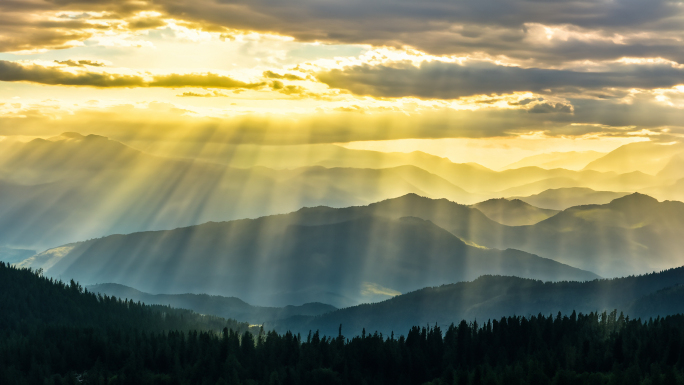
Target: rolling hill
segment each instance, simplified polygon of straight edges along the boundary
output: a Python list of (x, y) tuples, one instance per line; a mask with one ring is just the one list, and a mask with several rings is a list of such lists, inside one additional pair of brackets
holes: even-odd
[(93, 285), (85, 287), (91, 292), (104, 294), (119, 298), (142, 302), (149, 305), (165, 305), (175, 308), (188, 309), (200, 314), (209, 314), (229, 319), (234, 319), (251, 324), (261, 324), (279, 319), (289, 318), (295, 316), (314, 316), (337, 310), (334, 306), (321, 303), (307, 303), (300, 306), (270, 307), (253, 306), (235, 297), (212, 296), (205, 294), (151, 294), (142, 292), (133, 288), (122, 285), (109, 283)]

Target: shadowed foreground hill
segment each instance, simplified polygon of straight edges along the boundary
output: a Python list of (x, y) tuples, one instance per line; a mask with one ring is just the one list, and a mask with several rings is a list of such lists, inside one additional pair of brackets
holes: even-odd
[(428, 288), (401, 295), (379, 303), (365, 304), (340, 310), (317, 317), (298, 317), (265, 325), (265, 327), (305, 333), (309, 330), (320, 330), (321, 334), (336, 335), (340, 323), (347, 335), (359, 335), (364, 327), (368, 332), (377, 330), (385, 334), (398, 333), (414, 325), (439, 325), (443, 327), (461, 319), (476, 320), (481, 323), (508, 315), (526, 316), (540, 314), (548, 315), (560, 312), (567, 314), (573, 311), (585, 313), (616, 309), (620, 309), (633, 318), (671, 315), (684, 312), (684, 303), (681, 298), (681, 286), (684, 282), (684, 267), (641, 276), (583, 282), (546, 282), (507, 276), (483, 276), (471, 282), (464, 282)]
[[(373, 209), (366, 207), (347, 210), (324, 209), (310, 209), (287, 215), (220, 223), (212, 223), (174, 230), (117, 235), (61, 247), (30, 258), (24, 265), (46, 268), (46, 274), (74, 278), (87, 283), (113, 282), (156, 293), (207, 293), (238, 297), (250, 303), (273, 306), (294, 305), (310, 302), (330, 303), (335, 306), (348, 306), (364, 302), (381, 300), (393, 295), (429, 286), (474, 279), (483, 274), (512, 274), (524, 277), (548, 280), (585, 280), (597, 278), (595, 274), (516, 250), (495, 250), (471, 246), (431, 221), (410, 217), (396, 219), (376, 216), (357, 216)], [(497, 226), (477, 210), (455, 205), (479, 218)], [(419, 205), (407, 205), (405, 210), (419, 209)], [(408, 196), (428, 204), (434, 201)], [(464, 219), (453, 217), (454, 224)]]
[[(455, 321), (445, 326), (417, 326), (387, 335), (362, 332), (360, 336), (345, 338), (340, 328), (334, 337), (323, 337), (320, 333), (292, 334), (236, 332), (227, 328), (218, 333), (213, 330), (222, 323), (200, 322), (198, 331), (183, 330), (197, 320), (222, 321), (217, 318), (207, 317), (159, 306), (152, 307), (93, 295), (84, 291), (75, 281), (68, 285), (52, 282), (27, 270), (19, 270), (0, 264), (0, 383), (22, 385), (126, 384), (147, 385), (171, 384), (336, 385), (358, 384), (399, 385), (428, 384), (436, 385), (631, 384), (678, 384), (684, 364), (684, 319), (681, 315), (648, 321), (627, 319), (615, 311), (602, 313), (528, 316), (509, 316), (485, 322)], [(247, 326), (228, 322), (226, 326)], [(170, 327), (181, 329), (160, 332)]]
[(176, 308), (188, 309), (201, 314), (210, 314), (229, 319), (235, 319), (252, 324), (260, 324), (277, 319), (281, 319), (299, 315), (310, 316), (320, 315), (338, 309), (333, 306), (321, 303), (309, 303), (299, 306), (286, 306), (281, 308), (253, 306), (235, 297), (212, 296), (205, 294), (148, 294), (127, 286), (112, 283), (88, 286), (87, 289), (92, 292), (130, 299), (148, 304), (167, 305)]
[(46, 327), (59, 328), (89, 328), (103, 331), (109, 328), (134, 329), (151, 332), (159, 332), (173, 330), (212, 330), (217, 332), (226, 327), (236, 330), (248, 331), (248, 324), (212, 316), (204, 316), (188, 310), (171, 308), (167, 306), (147, 305), (105, 295), (97, 295), (84, 289), (76, 282), (65, 283), (44, 277), (33, 271), (11, 267), (0, 261), (0, 332), (23, 331), (39, 329)]

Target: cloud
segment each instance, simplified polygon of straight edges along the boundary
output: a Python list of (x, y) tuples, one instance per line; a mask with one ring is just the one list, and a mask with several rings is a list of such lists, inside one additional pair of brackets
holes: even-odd
[(133, 30), (148, 29), (153, 29), (165, 26), (168, 24), (162, 19), (158, 18), (144, 18), (142, 19), (133, 20), (128, 22), (128, 27)]
[[(30, 16), (47, 12), (69, 11), (81, 16), (85, 12), (106, 12), (117, 17), (129, 28), (155, 28), (162, 25), (164, 18), (171, 18), (202, 29), (223, 33), (233, 29), (275, 33), (293, 37), (300, 41), (400, 47), (409, 46), (433, 54), (465, 55), (480, 53), (542, 63), (554, 63), (578, 60), (610, 60), (625, 57), (659, 57), (684, 63), (684, 7), (676, 0), (635, 1), (631, 0), (599, 1), (467, 0), (457, 1), (435, 0), (355, 0), (339, 1), (293, 0), (285, 2), (274, 0), (241, 0), (227, 1), (205, 0), (169, 0), (161, 2), (146, 0), (55, 0), (51, 1), (7, 1), (0, 3), (0, 23), (3, 27), (0, 50), (12, 50), (66, 47), (74, 40), (82, 41), (92, 35), (94, 27), (85, 16), (56, 21), (38, 20)], [(160, 17), (138, 20), (135, 16), (139, 11), (155, 11)]]
[(247, 83), (233, 79), (229, 77), (210, 73), (204, 74), (175, 74), (154, 76), (152, 81), (146, 84), (150, 87), (166, 87), (170, 88), (189, 87), (213, 88), (236, 89), (253, 89), (260, 88), (266, 85), (266, 82), (252, 83)]
[(541, 103), (535, 105), (527, 111), (530, 113), (553, 113), (557, 112), (564, 113), (572, 113), (573, 109), (572, 105), (565, 104), (561, 103), (552, 103), (547, 102)]
[(0, 81), (12, 82), (23, 81), (49, 85), (88, 86), (105, 88), (118, 87), (154, 87), (177, 88), (189, 87), (235, 89), (255, 89), (263, 87), (267, 83), (248, 83), (236, 80), (229, 77), (212, 73), (198, 74), (173, 74), (152, 76), (150, 80), (138, 75), (126, 75), (91, 72), (86, 71), (75, 73), (64, 71), (58, 67), (48, 67), (35, 64), (25, 65), (14, 62), (0, 60)]
[(124, 75), (115, 75), (102, 73), (84, 72), (76, 74), (64, 71), (57, 67), (47, 67), (34, 64), (25, 66), (14, 62), (0, 60), (0, 81), (13, 82), (20, 81), (24, 81), (49, 85), (85, 86), (102, 87), (141, 87), (145, 86), (145, 82), (143, 78), (138, 76)]
[(668, 88), (684, 83), (684, 69), (673, 68), (669, 65), (615, 65), (608, 71), (597, 72), (528, 68), (497, 65), (484, 61), (469, 61), (464, 64), (434, 61), (415, 66), (409, 63), (398, 63), (392, 66), (388, 65), (371, 66), (367, 64), (347, 67), (319, 73), (317, 79), (333, 88), (346, 89), (355, 94), (378, 97), (415, 97), (427, 99), (454, 99), (466, 96), (485, 94), (504, 94), (520, 91), (529, 91), (541, 94), (550, 90), (620, 88), (638, 88), (643, 89)]
[(105, 64), (100, 62), (89, 60), (67, 60), (61, 61), (55, 60), (56, 63), (68, 66), (75, 67), (84, 67), (86, 66), (101, 67), (105, 66)]
[[(536, 99), (523, 108), (509, 109), (486, 107), (474, 110), (431, 109), (409, 114), (399, 111), (360, 110), (366, 113), (352, 113), (341, 110), (315, 114), (261, 115), (224, 115), (216, 117), (203, 117), (194, 112), (169, 104), (151, 103), (147, 106), (85, 107), (78, 109), (54, 109), (52, 104), (39, 105), (25, 104), (0, 110), (0, 135), (29, 135), (42, 136), (55, 135), (65, 131), (88, 132), (124, 141), (135, 140), (143, 141), (174, 140), (180, 143), (206, 143), (282, 145), (418, 138), (469, 138), (512, 137), (538, 132), (550, 137), (591, 135), (625, 137), (642, 136), (645, 129), (660, 135), (656, 137), (663, 140), (684, 134), (684, 110), (658, 101), (653, 94), (641, 93), (628, 100), (570, 99), (559, 106), (557, 102)], [(537, 105), (556, 111), (548, 113), (527, 113)], [(561, 112), (568, 103), (572, 105), (573, 113)], [(358, 110), (354, 104), (347, 104), (348, 110)]]
[(301, 77), (296, 75), (291, 74), (287, 74), (281, 75), (269, 70), (264, 72), (263, 75), (265, 78), (276, 79), (282, 79), (294, 81), (299, 80), (303, 80), (305, 79)]
[(217, 91), (214, 91), (210, 93), (203, 93), (205, 94), (200, 93), (190, 92), (185, 92), (179, 95), (176, 96), (181, 97), (227, 97), (228, 95), (222, 93)]

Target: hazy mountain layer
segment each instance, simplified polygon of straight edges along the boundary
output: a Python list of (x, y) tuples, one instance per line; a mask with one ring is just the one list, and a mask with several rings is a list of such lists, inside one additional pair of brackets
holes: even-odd
[(17, 143), (0, 156), (0, 204), (0, 244), (33, 246), (43, 248), (109, 234), (173, 228), (207, 222), (260, 216), (296, 210), (304, 206), (327, 205), (341, 207), (368, 203), (412, 192), (434, 197), (448, 197), (458, 201), (475, 202), (471, 195), (441, 178), (413, 166), (400, 166), (388, 170), (311, 167), (280, 171), (259, 167), (248, 169), (233, 168), (206, 162), (164, 158), (149, 155), (102, 137), (66, 134), (51, 140), (35, 140), (25, 144)]
[[(283, 170), (276, 170), (263, 167), (237, 168), (205, 161), (154, 156), (100, 136), (67, 133), (47, 140), (39, 139), (26, 143), (14, 142), (3, 147), (0, 160), (0, 245), (40, 249), (110, 234), (163, 229), (200, 224), (209, 221), (220, 221), (290, 212), (306, 206), (344, 207), (365, 204), (410, 193), (471, 204), (493, 197), (523, 196), (538, 193), (550, 187), (585, 186), (624, 191), (648, 191), (658, 198), (679, 196), (673, 180), (636, 172), (620, 175), (614, 172), (576, 171), (530, 167), (496, 172), (475, 164), (455, 164), (445, 159), (421, 153), (402, 154), (340, 149), (324, 162), (318, 155), (303, 158), (321, 164), (356, 166), (331, 168), (312, 166)], [(479, 228), (450, 230), (458, 236), (482, 244), (503, 245), (487, 242), (487, 229)], [(517, 224), (532, 223), (527, 219), (510, 219), (504, 223)], [(528, 200), (533, 205), (543, 208), (554, 208), (536, 204)], [(377, 169), (368, 166), (393, 166)], [(425, 216), (408, 213), (402, 216)]]
[[(516, 250), (492, 250), (469, 246), (452, 234), (429, 221), (411, 217), (396, 219), (368, 216), (327, 224), (319, 224), (325, 220), (333, 222), (343, 216), (324, 215), (334, 209), (310, 209), (287, 215), (220, 223), (213, 223), (167, 231), (135, 233), (128, 235), (116, 235), (66, 246), (37, 255), (24, 262), (22, 266), (43, 267), (48, 275), (74, 278), (86, 283), (113, 282), (138, 288), (148, 292), (176, 293), (181, 292), (208, 293), (239, 297), (251, 303), (275, 306), (313, 302), (330, 303), (337, 307), (378, 300), (423, 287), (472, 279), (484, 274), (507, 274), (547, 280), (584, 280), (596, 278), (594, 274)], [(464, 207), (494, 224), (477, 210)]]
[(337, 310), (334, 306), (321, 303), (308, 303), (300, 306), (266, 307), (253, 306), (235, 297), (212, 296), (205, 294), (150, 294), (122, 285), (109, 283), (89, 286), (87, 288), (90, 292), (105, 294), (123, 299), (130, 299), (148, 304), (167, 305), (176, 308), (189, 309), (201, 314), (209, 314), (252, 324), (262, 324), (270, 321), (302, 315), (307, 316), (314, 316)]
[(684, 178), (684, 151), (671, 158), (670, 159), (663, 169), (660, 170), (657, 175), (662, 178), (672, 179), (676, 180), (679, 179)]
[(322, 334), (335, 335), (341, 323), (345, 335), (358, 335), (364, 327), (368, 332), (377, 330), (387, 335), (393, 331), (397, 333), (413, 325), (439, 325), (444, 327), (463, 319), (482, 323), (490, 319), (498, 319), (504, 316), (554, 315), (560, 312), (567, 315), (574, 311), (585, 313), (617, 309), (633, 317), (649, 317), (655, 314), (662, 316), (684, 312), (684, 303), (681, 298), (681, 286), (659, 291), (673, 286), (684, 284), (684, 268), (675, 268), (667, 271), (640, 276), (587, 282), (544, 282), (507, 276), (484, 276), (472, 281), (427, 288), (401, 295), (379, 303), (358, 305), (316, 317), (299, 317), (265, 325), (277, 329), (306, 333), (310, 330), (320, 330)]
[(680, 235), (684, 229), (684, 203), (676, 201), (659, 202), (653, 198), (640, 194), (632, 194), (603, 205), (593, 205), (573, 207), (535, 225), (512, 228), (504, 228), (498, 242), (482, 244), (494, 247), (512, 247), (517, 248), (596, 272), (605, 277), (638, 274), (670, 268), (684, 264), (684, 240)]
[[(621, 147), (606, 155), (591, 151), (542, 154), (524, 159), (518, 164), (508, 166), (506, 171), (498, 172), (473, 163), (455, 164), (448, 159), (416, 151), (409, 153), (388, 153), (364, 150), (355, 150), (327, 144), (292, 146), (259, 146), (251, 145), (229, 146), (218, 144), (208, 144), (201, 147), (191, 144), (180, 144), (171, 148), (153, 147), (148, 149), (170, 156), (182, 156), (209, 160), (243, 168), (258, 166), (280, 169), (319, 165), (328, 167), (375, 168), (388, 168), (403, 165), (413, 165), (441, 177), (471, 193), (488, 194), (488, 198), (512, 196), (500, 194), (505, 190), (518, 188), (510, 193), (514, 195), (527, 195), (539, 193), (550, 188), (575, 187), (586, 187), (601, 190), (632, 191), (660, 184), (660, 180), (639, 180), (627, 181), (616, 178), (620, 173), (636, 171), (640, 167), (624, 167), (627, 157), (633, 156), (640, 159), (634, 163), (638, 165), (651, 164), (657, 157), (656, 166), (647, 168), (648, 173), (655, 175), (675, 153), (684, 149), (676, 150), (672, 146), (666, 153), (662, 153), (662, 146), (650, 142), (636, 146), (629, 144)], [(598, 162), (595, 169), (586, 165), (591, 161)], [(587, 166), (584, 172), (573, 171)], [(546, 179), (553, 179), (552, 182), (540, 183)], [(591, 170), (600, 170), (601, 172), (586, 172)], [(659, 153), (655, 158), (653, 152)]]
[(536, 155), (524, 158), (503, 168), (506, 169), (513, 169), (533, 166), (548, 169), (562, 168), (572, 170), (580, 170), (593, 161), (607, 154), (595, 151), (571, 151), (569, 152), (555, 152)]
[(498, 199), (492, 199), (472, 205), (472, 206), (485, 214), (488, 218), (505, 225), (514, 226), (529, 225), (537, 223), (550, 217), (558, 213), (558, 210), (541, 209), (533, 206), (519, 199), (514, 199), (510, 200), (502, 198)]
[(608, 171), (612, 171), (620, 173), (627, 173), (636, 171), (640, 171), (648, 174), (655, 175), (664, 168), (673, 156), (684, 152), (684, 144), (680, 143), (672, 144), (664, 144), (649, 142), (638, 142), (624, 145), (602, 157), (588, 164), (584, 170)]
[(519, 199), (536, 207), (555, 210), (563, 210), (575, 206), (597, 204), (606, 204), (616, 199), (629, 194), (623, 192), (597, 191), (587, 188), (559, 188), (557, 189), (550, 189), (534, 195), (523, 197), (517, 197), (514, 199)]
[(340, 209), (303, 209), (297, 213), (308, 218), (309, 223), (320, 223), (324, 221), (339, 221), (343, 218), (359, 217), (366, 214), (394, 218), (405, 216), (413, 216), (429, 220), (462, 239), (479, 245), (501, 249), (514, 248), (549, 258), (608, 277), (645, 273), (665, 269), (684, 264), (684, 239), (678, 235), (684, 231), (684, 203), (675, 201), (660, 202), (643, 194), (631, 194), (602, 205), (575, 206), (534, 225), (513, 227), (502, 225), (488, 218), (477, 209), (457, 204), (444, 199), (434, 200), (411, 195), (366, 206)]

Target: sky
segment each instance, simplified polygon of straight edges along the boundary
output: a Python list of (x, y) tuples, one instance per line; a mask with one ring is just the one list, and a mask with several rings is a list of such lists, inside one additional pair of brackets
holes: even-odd
[(148, 1), (144, 0), (3, 0), (0, 4), (0, 139), (5, 140), (53, 136), (65, 131), (99, 134), (145, 148), (159, 148), (159, 143), (182, 143), (268, 146), (330, 144), (383, 151), (424, 151), (462, 162), (472, 161), (496, 168), (534, 154), (555, 151), (610, 151), (630, 141), (681, 142), (684, 129), (684, 2), (679, 0), (571, 0), (567, 1), (519, 0), (288, 0), (191, 0)]

